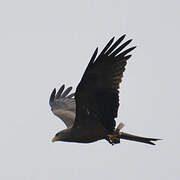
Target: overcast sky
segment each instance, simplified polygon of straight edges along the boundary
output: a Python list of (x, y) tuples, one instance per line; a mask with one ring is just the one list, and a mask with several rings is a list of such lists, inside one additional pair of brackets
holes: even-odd
[[(47, 180), (72, 179), (85, 180), (100, 179), (149, 180), (156, 179), (171, 180), (180, 178), (180, 171), (179, 159), (180, 145), (179, 141), (180, 135), (179, 97), (180, 89), (179, 80), (180, 74), (179, 39), (180, 25), (179, 0), (168, 1), (158, 0), (147, 1), (141, 0), (132, 1), (128, 0), (75, 0), (58, 1), (36, 0), (27, 1), (1, 0), (0, 5), (0, 81), (1, 85), (0, 102), (1, 111), (0, 116), (1, 121), (0, 128), (1, 145), (0, 150), (0, 180)], [(125, 33), (127, 34), (126, 39), (133, 38), (132, 45), (138, 46), (133, 52), (133, 56), (128, 63), (121, 86), (120, 101), (120, 108), (117, 122), (124, 122), (126, 126), (123, 131), (149, 137), (155, 137), (165, 139), (154, 146), (122, 140), (120, 145), (111, 146), (104, 140), (90, 144), (65, 143), (63, 142), (51, 143), (52, 137), (60, 130), (65, 128), (63, 123), (51, 113), (48, 103), (49, 96), (54, 87), (58, 88), (64, 83), (68, 86), (72, 85), (75, 89), (97, 45), (101, 50), (112, 36), (118, 37)]]

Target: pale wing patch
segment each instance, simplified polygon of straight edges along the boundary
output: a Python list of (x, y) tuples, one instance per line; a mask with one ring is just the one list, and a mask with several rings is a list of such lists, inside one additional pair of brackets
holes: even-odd
[(57, 110), (53, 110), (53, 113), (60, 118), (61, 118), (68, 128), (71, 127), (72, 127), (73, 124), (75, 119), (75, 113), (71, 111), (59, 109), (55, 109)]

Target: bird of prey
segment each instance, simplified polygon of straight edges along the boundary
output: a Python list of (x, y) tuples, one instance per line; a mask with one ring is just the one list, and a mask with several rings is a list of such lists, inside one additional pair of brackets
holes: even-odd
[(62, 119), (65, 124), (67, 128), (57, 133), (52, 140), (52, 142), (59, 141), (73, 142), (82, 143), (89, 143), (104, 139), (108, 141), (112, 145), (120, 143), (120, 139), (124, 139), (129, 140), (155, 145), (154, 141), (160, 140), (159, 139), (142, 137), (126, 133), (121, 131), (124, 125), (125, 124), (121, 123), (115, 128), (116, 124), (115, 119), (117, 117), (119, 105), (119, 85), (122, 80), (124, 70), (128, 59), (132, 56), (128, 54), (136, 47), (126, 48), (132, 39), (122, 43), (126, 35), (122, 35), (117, 41), (113, 43), (114, 37), (110, 40), (98, 56), (98, 47), (94, 52), (80, 82), (77, 87), (75, 93), (69, 94), (73, 87), (70, 87), (65, 90), (64, 91), (65, 85), (61, 86), (58, 92), (56, 94), (56, 89), (54, 89), (50, 96), (49, 103), (51, 107), (52, 112), (61, 119)]

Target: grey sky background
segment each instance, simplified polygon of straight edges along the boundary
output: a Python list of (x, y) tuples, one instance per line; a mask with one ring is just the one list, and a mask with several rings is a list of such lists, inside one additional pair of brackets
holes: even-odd
[[(105, 0), (48, 1), (44, 0), (18, 1), (0, 1), (0, 80), (1, 84), (0, 103), (1, 110), (0, 117), (1, 121), (0, 128), (1, 145), (0, 152), (0, 179), (7, 180), (41, 180), (76, 179), (83, 180), (100, 179), (107, 180), (111, 179), (144, 180), (160, 179), (167, 180), (178, 179), (180, 175), (179, 155), (180, 149), (179, 139), (180, 135), (179, 129), (180, 125), (179, 106), (180, 108), (179, 95), (180, 90), (179, 81), (179, 40), (180, 24), (179, 1), (173, 1), (153, 0), (149, 1), (139, 0), (134, 1), (122, 0), (109, 1)], [(120, 145), (111, 146), (105, 141), (100, 141), (92, 144), (58, 143), (50, 143), (56, 132), (66, 127), (61, 121), (51, 113), (48, 103), (49, 96), (54, 87), (58, 88), (64, 83), (68, 86), (72, 85), (75, 89), (80, 80), (94, 50), (98, 46), (100, 51), (112, 36), (116, 36), (116, 39), (124, 33), (128, 34), (126, 39), (131, 38), (135, 39), (131, 45), (137, 45), (137, 49), (132, 52), (133, 56), (127, 66), (120, 92), (120, 108), (117, 122), (124, 122), (126, 126), (123, 130), (127, 132), (150, 137), (155, 137), (165, 139), (153, 146), (122, 140)]]

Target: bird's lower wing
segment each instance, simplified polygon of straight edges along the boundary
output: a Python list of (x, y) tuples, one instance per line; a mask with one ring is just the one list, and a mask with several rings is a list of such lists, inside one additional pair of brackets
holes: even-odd
[(62, 120), (69, 129), (70, 126), (71, 128), (73, 124), (75, 119), (75, 112), (66, 110), (58, 109), (53, 110), (51, 111)]
[(50, 104), (52, 112), (62, 120), (68, 128), (72, 126), (74, 122), (75, 118), (76, 105), (75, 104), (74, 93), (70, 94), (69, 94), (72, 89), (72, 87), (67, 88), (64, 92), (65, 85), (62, 85), (56, 94), (56, 89), (54, 89), (50, 96), (49, 104)]

